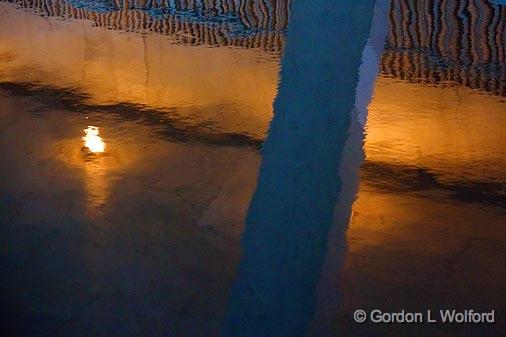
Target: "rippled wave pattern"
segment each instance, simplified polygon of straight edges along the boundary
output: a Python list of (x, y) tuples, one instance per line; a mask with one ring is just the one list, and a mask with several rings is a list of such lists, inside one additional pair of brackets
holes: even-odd
[[(382, 74), (414, 82), (440, 86), (456, 84), (486, 91), (501, 96), (506, 96), (506, 27), (505, 23), (506, 7), (489, 1), (473, 0), (392, 0), (390, 15), (390, 31), (381, 67)], [(9, 0), (21, 8), (45, 16), (91, 20), (95, 26), (118, 30), (169, 35), (176, 43), (188, 45), (227, 46), (262, 49), (278, 55), (282, 53), (292, 0), (127, 0), (123, 1), (115, 0)]]
[(290, 13), (291, 0), (156, 0), (152, 1), (148, 0), (94, 0), (90, 1), (76, 0), (9, 0), (22, 8), (44, 16), (91, 20), (96, 26), (112, 29), (144, 33), (148, 32), (167, 35), (174, 39), (176, 43), (191, 45), (228, 46), (251, 48), (258, 48), (275, 53), (281, 52)]
[(473, 0), (428, 0), (424, 1), (392, 0), (390, 15), (390, 31), (382, 63), (382, 74), (415, 82), (437, 85), (457, 84), (486, 91), (501, 96), (506, 96), (506, 27), (505, 23), (506, 6), (496, 5), (489, 1)]

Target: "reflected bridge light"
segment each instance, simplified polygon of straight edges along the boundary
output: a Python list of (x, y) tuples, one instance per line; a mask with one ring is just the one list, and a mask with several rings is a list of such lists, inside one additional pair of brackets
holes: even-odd
[(105, 144), (103, 140), (99, 135), (99, 128), (95, 126), (88, 126), (85, 130), (84, 128), (85, 136), (81, 139), (83, 139), (85, 143), (84, 145), (90, 152), (95, 153), (101, 153), (105, 151)]

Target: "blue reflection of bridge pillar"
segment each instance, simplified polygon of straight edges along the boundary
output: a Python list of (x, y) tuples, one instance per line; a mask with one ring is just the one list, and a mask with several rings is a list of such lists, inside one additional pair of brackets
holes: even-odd
[(355, 96), (362, 56), (369, 35), (375, 1), (316, 0), (312, 1), (296, 1), (293, 6), (287, 44), (282, 62), (281, 81), (274, 107), (275, 113), (263, 151), (263, 158), (256, 190), (248, 212), (243, 240), (244, 251), (235, 286), (231, 292), (228, 311), (224, 327), (224, 336), (257, 337), (306, 336), (316, 305), (316, 290), (327, 248), (328, 233), (334, 219), (334, 211), (342, 185), (339, 169), (356, 101)]

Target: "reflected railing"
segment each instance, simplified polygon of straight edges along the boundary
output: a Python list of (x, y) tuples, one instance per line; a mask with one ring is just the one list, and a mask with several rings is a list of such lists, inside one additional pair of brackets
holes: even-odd
[[(506, 7), (490, 1), (458, 0), (415, 1), (401, 0), (391, 0), (390, 30), (381, 64), (382, 75), (418, 83), (434, 85), (461, 85), (506, 97), (506, 53), (504, 41), (506, 37)], [(292, 0), (226, 0), (220, 1), (158, 0), (121, 1), (117, 0), (86, 1), (76, 0), (8, 0), (21, 8), (43, 16), (90, 20), (96, 27), (133, 32), (162, 34), (169, 36), (174, 43), (187, 45), (224, 46), (265, 50), (279, 57), (284, 47), (285, 34), (291, 13)]]
[(415, 1), (401, 0), (392, 0), (390, 15), (390, 30), (381, 66), (382, 74), (408, 81), (433, 85), (442, 85), (455, 84), (489, 92), (501, 96), (506, 96), (506, 46), (504, 42), (506, 37), (506, 6), (497, 5), (490, 1), (458, 0)]
[(177, 43), (188, 45), (225, 46), (262, 49), (274, 53), (281, 53), (283, 46), (285, 32), (290, 14), (291, 0), (235, 0), (213, 1), (161, 0), (154, 1), (144, 0), (135, 1), (127, 0), (123, 1), (115, 0), (86, 1), (76, 0), (8, 0), (21, 8), (35, 13), (39, 15), (92, 21), (94, 26), (117, 30), (142, 33), (155, 33), (169, 36)]

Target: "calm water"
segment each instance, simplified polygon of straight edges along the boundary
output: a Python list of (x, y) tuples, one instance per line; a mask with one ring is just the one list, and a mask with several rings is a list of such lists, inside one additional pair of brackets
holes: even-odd
[[(241, 337), (354, 336), (500, 336), (506, 327), (506, 95), (506, 7), (488, 0), (384, 1), (292, 1), (288, 0), (158, 1), (15, 0), (0, 2), (0, 296), (5, 336), (237, 336)], [(496, 325), (383, 325), (354, 323), (353, 310), (420, 311), (446, 309), (496, 310)]]

